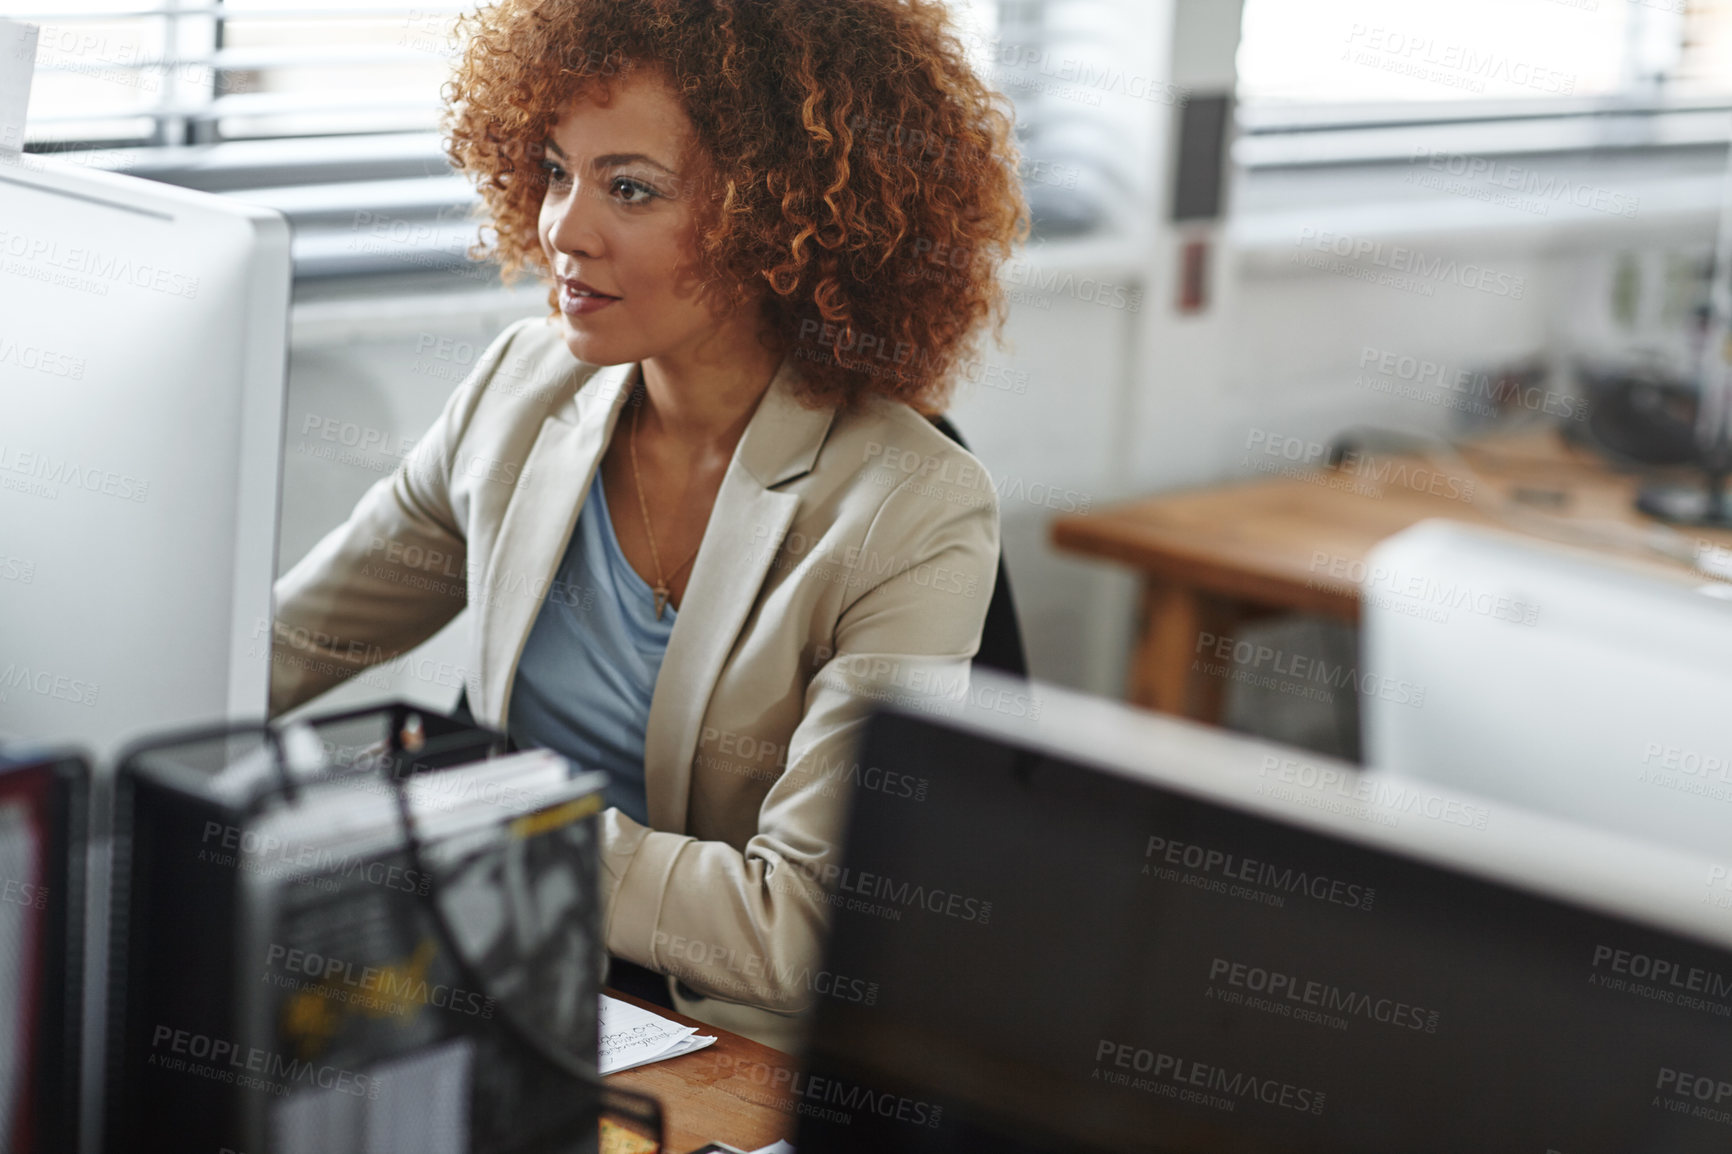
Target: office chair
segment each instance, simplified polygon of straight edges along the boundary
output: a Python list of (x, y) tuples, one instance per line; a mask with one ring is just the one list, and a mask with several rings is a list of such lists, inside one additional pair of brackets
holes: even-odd
[[(991, 668), (1021, 678), (1027, 679), (1027, 659), (1003, 554), (1001, 549), (993, 595), (988, 607), (979, 649), (973, 661), (973, 665)], [(968, 446), (949, 419), (941, 415), (930, 418), (933, 425), (966, 451)]]

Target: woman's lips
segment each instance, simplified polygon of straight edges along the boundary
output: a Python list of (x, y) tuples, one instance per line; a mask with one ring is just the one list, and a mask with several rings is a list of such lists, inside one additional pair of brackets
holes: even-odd
[(562, 312), (570, 317), (592, 314), (611, 305), (622, 298), (597, 292), (578, 282), (563, 277), (559, 283), (559, 299)]

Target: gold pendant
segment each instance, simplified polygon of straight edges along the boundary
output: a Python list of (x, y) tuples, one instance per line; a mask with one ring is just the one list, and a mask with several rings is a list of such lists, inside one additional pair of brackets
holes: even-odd
[(653, 589), (656, 618), (659, 622), (662, 618), (664, 609), (667, 604), (670, 594), (670, 589), (658, 586)]

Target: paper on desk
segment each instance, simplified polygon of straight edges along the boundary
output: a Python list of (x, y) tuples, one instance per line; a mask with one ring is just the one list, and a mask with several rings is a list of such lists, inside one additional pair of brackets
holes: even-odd
[(600, 1031), (599, 1068), (603, 1076), (692, 1052), (714, 1044), (715, 1036), (700, 1036), (695, 1027), (686, 1027), (652, 1012), (603, 994), (600, 998)]

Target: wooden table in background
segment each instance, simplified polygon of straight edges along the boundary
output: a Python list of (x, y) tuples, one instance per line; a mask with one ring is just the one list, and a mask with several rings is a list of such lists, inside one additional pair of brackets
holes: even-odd
[[(1639, 478), (1619, 472), (1550, 431), (1484, 440), (1459, 449), (1472, 473), (1444, 458), (1398, 458), (1383, 454), (1357, 473), (1328, 469), (1136, 500), (1092, 514), (1062, 517), (1053, 523), (1053, 542), (1063, 550), (1132, 565), (1144, 575), (1140, 634), (1133, 652), (1125, 697), (1135, 704), (1210, 722), (1219, 721), (1226, 679), (1192, 674), (1202, 634), (1229, 637), (1242, 622), (1273, 612), (1302, 611), (1357, 623), (1360, 587), (1347, 574), (1380, 541), (1424, 519), (1438, 517), (1510, 528), (1494, 511), (1456, 496), (1471, 479), (1474, 498), (1514, 498), (1519, 506), (1577, 521), (1612, 521), (1645, 528), (1656, 524), (1633, 508)], [(1391, 461), (1407, 461), (1414, 488), (1372, 480)], [(1732, 533), (1682, 528), (1683, 534), (1732, 548)], [(1442, 495), (1428, 491), (1433, 476), (1416, 468), (1443, 473)]]
[(703, 1050), (607, 1076), (606, 1083), (655, 1097), (662, 1105), (665, 1125), (664, 1150), (671, 1154), (683, 1154), (716, 1140), (749, 1152), (784, 1138), (792, 1140), (796, 1117), (792, 1081), (799, 1068), (794, 1058), (757, 1042), (609, 989), (608, 995), (632, 1003), (718, 1039)]

